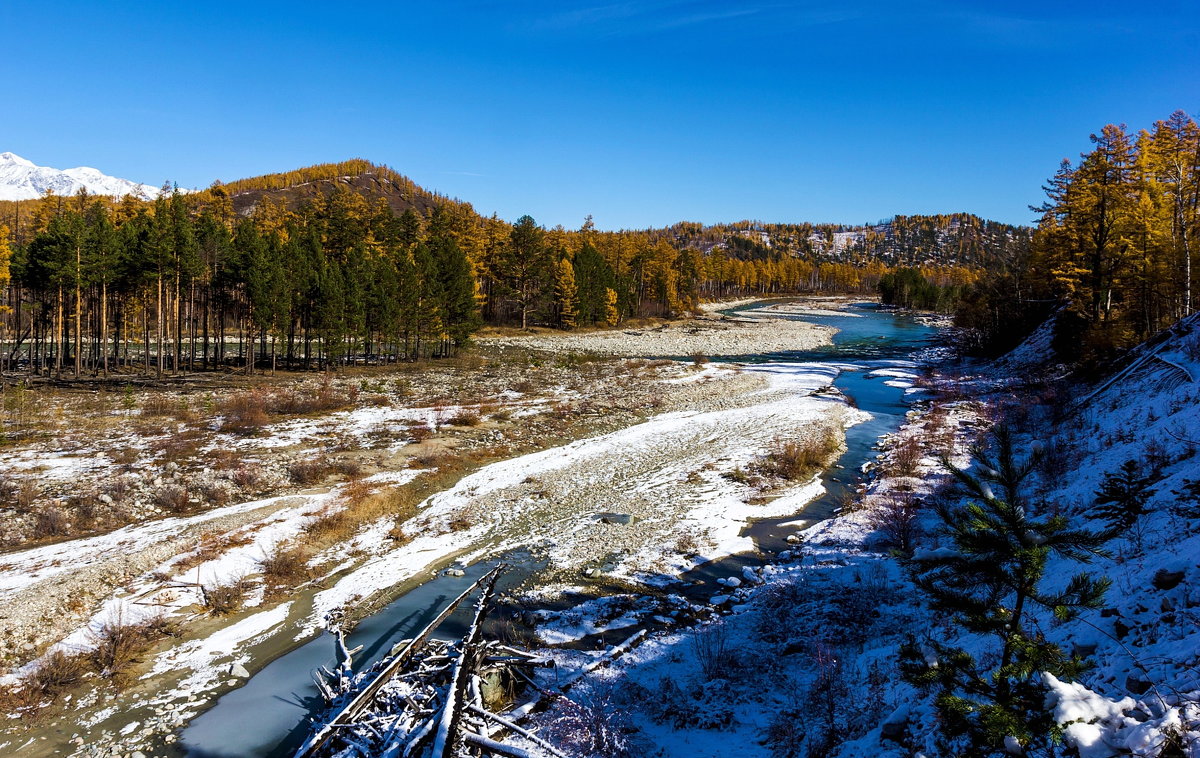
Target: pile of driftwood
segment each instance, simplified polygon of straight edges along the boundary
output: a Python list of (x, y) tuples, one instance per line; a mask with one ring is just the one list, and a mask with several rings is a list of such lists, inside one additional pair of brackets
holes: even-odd
[[(393, 654), (364, 672), (353, 674), (352, 660), (358, 649), (348, 650), (340, 629), (336, 629), (342, 664), (334, 671), (322, 670), (315, 678), (330, 707), (329, 717), (319, 721), (295, 758), (461, 758), (467, 756), (505, 756), (513, 758), (568, 758), (560, 749), (517, 724), (547, 700), (556, 697), (588, 671), (610, 660), (641, 641), (643, 631), (552, 691), (534, 685), (532, 673), (537, 666), (552, 665), (550, 661), (482, 637), (482, 625), (493, 601), (495, 584), (504, 567), (498, 565), (445, 607), (419, 635), (394, 647)], [(474, 592), (479, 591), (472, 624), (462, 639), (452, 642), (429, 639), (434, 630)], [(493, 711), (512, 704), (526, 684), (534, 690), (532, 697), (502, 717)], [(504, 737), (518, 734), (533, 749), (503, 742)]]

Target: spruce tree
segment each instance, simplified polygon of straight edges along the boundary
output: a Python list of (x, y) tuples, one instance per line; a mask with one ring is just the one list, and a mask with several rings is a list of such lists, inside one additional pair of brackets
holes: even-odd
[(1104, 522), (1114, 536), (1126, 532), (1131, 532), (1135, 542), (1140, 546), (1142, 537), (1141, 517), (1150, 512), (1145, 503), (1153, 492), (1152, 477), (1140, 475), (1141, 467), (1136, 460), (1127, 460), (1118, 471), (1105, 475), (1100, 488), (1096, 492), (1092, 515)]
[(1032, 518), (1024, 494), (1024, 481), (1036, 466), (1039, 454), (1018, 462), (1008, 430), (1000, 427), (995, 434), (995, 455), (977, 447), (974, 451), (981, 462), (975, 475), (942, 461), (974, 498), (963, 507), (942, 502), (935, 507), (948, 547), (919, 556), (911, 566), (915, 584), (928, 596), (932, 610), (948, 615), (963, 633), (991, 640), (986, 656), (978, 660), (964, 648), (930, 638), (923, 646), (912, 640), (902, 648), (900, 665), (905, 681), (936, 692), (936, 704), (946, 732), (962, 744), (962, 756), (1003, 755), (1006, 738), (1014, 738), (1024, 747), (1050, 744), (1057, 728), (1043, 705), (1045, 693), (1039, 682), (1041, 671), (1072, 679), (1083, 670), (1083, 661), (1067, 654), (1042, 636), (1030, 614), (1035, 607), (1051, 610), (1058, 619), (1067, 620), (1081, 609), (1098, 607), (1110, 582), (1080, 572), (1057, 591), (1044, 586), (1047, 561), (1054, 556), (1085, 563), (1101, 553), (1107, 535), (1069, 528), (1065, 517)]

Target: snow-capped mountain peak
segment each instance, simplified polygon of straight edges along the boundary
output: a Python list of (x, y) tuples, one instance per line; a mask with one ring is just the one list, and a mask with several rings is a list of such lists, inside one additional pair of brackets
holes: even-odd
[(146, 200), (152, 200), (161, 193), (158, 187), (106, 175), (92, 167), (80, 167), (63, 170), (40, 166), (11, 152), (1, 152), (0, 157), (0, 200), (23, 200), (40, 198), (48, 191), (61, 196), (75, 195), (82, 187), (92, 194), (119, 197), (130, 195)]

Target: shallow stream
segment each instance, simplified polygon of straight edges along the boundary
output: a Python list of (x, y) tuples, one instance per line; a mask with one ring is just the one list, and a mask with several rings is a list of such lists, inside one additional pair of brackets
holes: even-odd
[[(831, 326), (839, 330), (830, 346), (808, 351), (727, 357), (721, 361), (756, 363), (779, 361), (837, 364), (842, 370), (833, 385), (873, 418), (847, 430), (847, 450), (822, 477), (827, 492), (795, 515), (755, 521), (745, 530), (763, 553), (773, 553), (786, 548), (785, 536), (795, 530), (794, 522), (818, 520), (833, 515), (845, 492), (857, 482), (863, 465), (873, 457), (880, 437), (896, 430), (919, 393), (906, 394), (905, 388), (887, 385), (888, 377), (868, 375), (873, 369), (907, 366), (914, 353), (930, 345), (936, 330), (909, 316), (883, 310), (871, 302), (848, 305), (846, 315), (772, 315)], [(309, 717), (325, 707), (311, 678), (315, 670), (336, 665), (334, 638), (326, 633), (278, 657), (252, 676), (245, 685), (222, 696), (215, 706), (194, 720), (181, 734), (182, 746), (190, 758), (277, 758), (292, 754), (307, 733)], [(502, 559), (512, 567), (501, 579), (500, 589), (516, 587), (543, 567), (526, 553), (516, 553), (465, 567), (463, 577), (442, 573), (398, 597), (382, 610), (362, 621), (348, 638), (350, 646), (363, 645), (355, 664), (366, 667), (388, 653), (395, 643), (414, 635), (449, 601)], [(713, 595), (713, 579), (740, 574), (742, 566), (762, 564), (762, 555), (744, 555), (705, 564), (684, 577), (690, 584), (689, 596)], [(440, 627), (437, 636), (448, 639), (461, 636), (472, 610), (466, 603)], [(744, 312), (757, 304), (736, 309)]]

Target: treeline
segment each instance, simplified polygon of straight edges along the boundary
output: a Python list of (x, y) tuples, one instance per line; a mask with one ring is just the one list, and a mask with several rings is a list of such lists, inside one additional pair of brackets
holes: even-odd
[[(358, 362), (374, 363), (453, 355), (482, 323), (557, 327), (615, 325), (628, 318), (680, 316), (705, 299), (811, 292), (874, 293), (893, 268), (878, 260), (825, 260), (819, 256), (753, 255), (723, 245), (707, 249), (661, 231), (599, 232), (588, 219), (579, 230), (545, 229), (526, 215), (513, 224), (477, 214), (469, 204), (427, 192), (395, 172), (359, 160), (223, 184), (198, 193), (167, 195), (152, 203), (80, 195), (9, 204), (0, 209), (12, 232), (0, 228), (0, 369), (79, 374), (137, 370), (152, 374), (207, 369), (323, 368)], [(975, 270), (964, 266), (929, 266), (920, 273), (940, 286), (961, 287), (975, 280)]]
[(879, 280), (878, 289), (883, 304), (904, 308), (936, 311), (949, 314), (956, 308), (970, 284), (978, 279), (978, 270), (966, 269), (960, 277), (946, 277), (946, 272), (928, 269), (910, 268), (900, 268), (886, 274)]
[(284, 214), (269, 208), (249, 218), (234, 215), (225, 196), (200, 207), (179, 193), (151, 204), (90, 197), (44, 198), (34, 210), (31, 237), (13, 250), (4, 327), (4, 368), (23, 366), (37, 372), (103, 372), (136, 364), (149, 374), (200, 368), (274, 366), (326, 367), (362, 355), (384, 360), (448, 354), (466, 341), (478, 322), (472, 266), (439, 213), (424, 222), (413, 212), (399, 216), (352, 193), (338, 194), (331, 202), (310, 204), (302, 213)]
[(1123, 125), (1109, 125), (1090, 137), (1094, 147), (1075, 164), (1065, 159), (1044, 189), (1047, 201), (1031, 208), (1041, 216), (1028, 253), (992, 271), (965, 297), (957, 320), (976, 334), (979, 346), (996, 351), (1008, 348), (1053, 309), (1061, 307), (1056, 344), (1065, 359), (1098, 360), (1139, 342), (1195, 310), (1193, 270), (1197, 260), (1197, 237), (1200, 232), (1200, 128), (1187, 113), (1179, 111), (1132, 136)]
[(948, 266), (983, 266), (1020, 256), (1029, 246), (1032, 229), (987, 220), (965, 213), (898, 216), (876, 224), (848, 225), (802, 223), (784, 224), (747, 221), (709, 226), (691, 222), (683, 222), (650, 234), (667, 237), (678, 247), (696, 247), (706, 252), (721, 250), (732, 257), (747, 260), (778, 260), (798, 258), (820, 262), (879, 263), (891, 266), (921, 267)]

